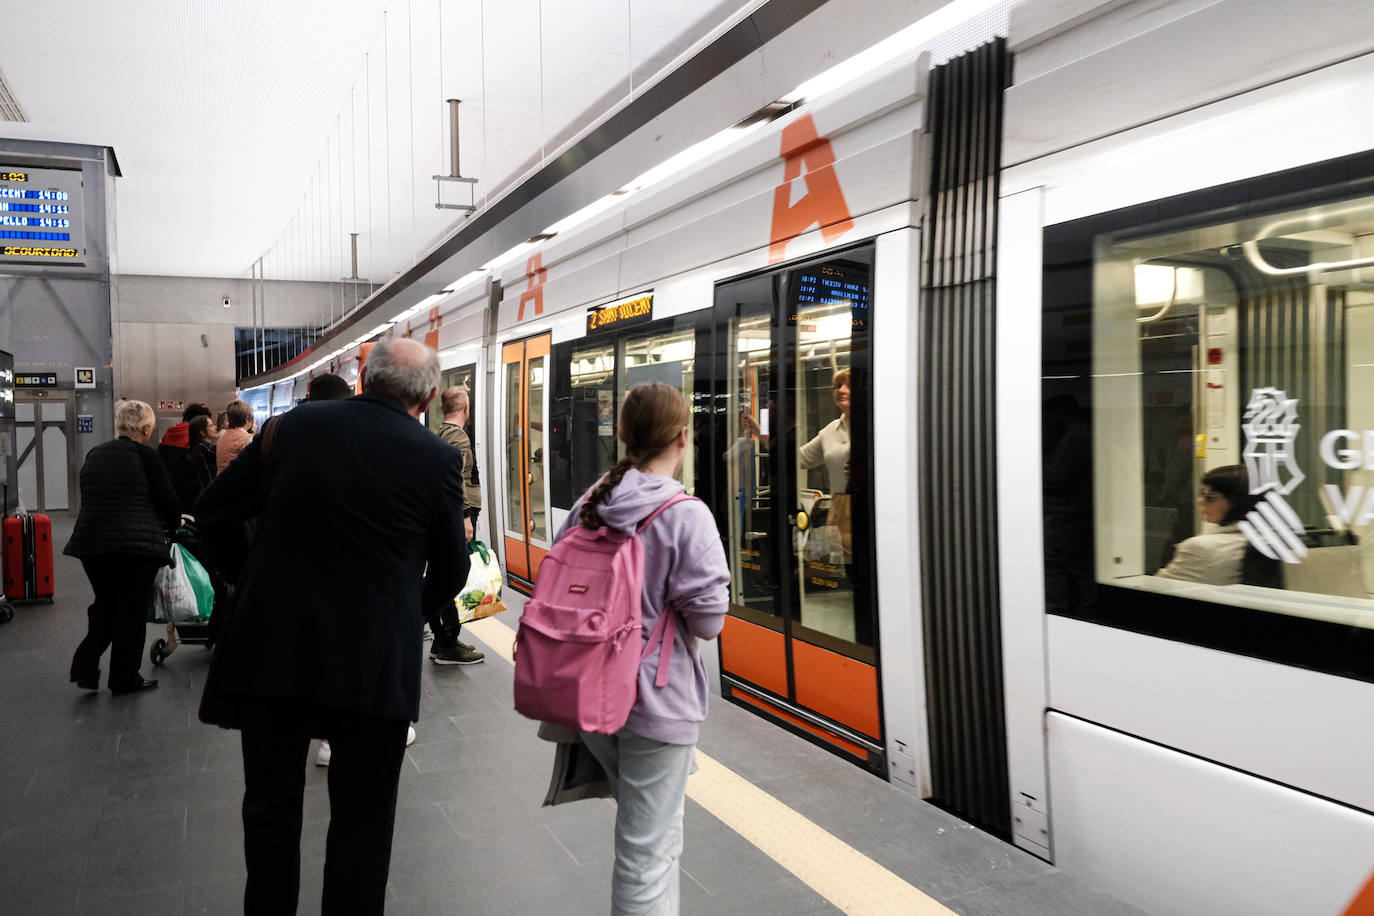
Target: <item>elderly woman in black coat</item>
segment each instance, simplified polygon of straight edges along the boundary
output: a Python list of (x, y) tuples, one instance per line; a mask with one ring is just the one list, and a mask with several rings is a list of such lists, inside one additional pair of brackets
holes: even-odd
[(158, 569), (169, 564), (170, 535), (180, 523), (180, 506), (166, 468), (154, 450), (146, 445), (156, 421), (151, 406), (141, 401), (118, 401), (115, 410), (116, 439), (92, 448), (80, 472), (80, 509), (73, 534), (63, 553), (80, 559), (95, 595), (88, 612), (88, 632), (72, 659), (71, 680), (83, 689), (98, 690), (100, 674), (99, 661), (106, 648), (112, 646), (108, 686), (114, 694), (126, 693), (158, 686), (156, 680), (144, 680), (139, 669), (144, 645), (146, 611)]

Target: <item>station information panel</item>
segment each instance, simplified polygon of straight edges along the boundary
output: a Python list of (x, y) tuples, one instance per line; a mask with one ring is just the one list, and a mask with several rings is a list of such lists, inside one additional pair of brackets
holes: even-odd
[(870, 269), (867, 265), (853, 261), (838, 259), (794, 271), (791, 281), (792, 319), (794, 323), (799, 312), (825, 305), (849, 305), (854, 330), (867, 329), (871, 304)]
[(78, 170), (63, 170), (11, 166), (0, 162), (0, 264), (81, 264), (85, 256), (82, 173)]

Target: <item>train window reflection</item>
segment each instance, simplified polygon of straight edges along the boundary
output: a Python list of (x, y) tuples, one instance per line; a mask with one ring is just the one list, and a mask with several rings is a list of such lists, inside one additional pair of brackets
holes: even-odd
[(864, 575), (855, 563), (856, 537), (862, 542), (863, 534), (854, 530), (853, 461), (858, 457), (851, 452), (853, 309), (848, 301), (797, 309), (792, 422), (799, 433), (794, 453), (797, 470), (797, 504), (808, 520), (805, 530), (794, 541), (800, 621), (804, 627), (844, 640), (872, 645), (867, 607), (856, 607), (856, 578)]
[[(635, 384), (644, 381), (661, 381), (680, 389), (688, 404), (692, 404), (695, 385), (695, 355), (696, 344), (695, 329), (687, 328), (643, 333), (622, 338), (620, 345), (620, 387), (616, 404), (623, 404), (626, 391)], [(689, 442), (688, 452), (679, 478), (690, 494), (694, 492), (695, 438)], [(624, 447), (620, 443), (617, 454), (623, 457)]]
[[(1050, 381), (1044, 406), (1047, 585), (1051, 609), (1091, 606), (1095, 582), (1161, 591), (1212, 601), (1374, 628), (1374, 489), (1374, 452), (1365, 453), (1365, 432), (1374, 424), (1374, 197), (1144, 236), (1138, 232), (1098, 238), (1093, 270), (1091, 416), (1069, 391), (1056, 393)], [(1081, 489), (1090, 469), (1092, 501)], [(1089, 469), (1075, 456), (1092, 455)]]
[(523, 539), (525, 535), (523, 487), (525, 476), (521, 461), (521, 452), (517, 445), (524, 438), (521, 411), (521, 366), (519, 362), (506, 364), (506, 411), (506, 478), (508, 491), (509, 523), (520, 525), (520, 530), (512, 533)]
[(779, 589), (776, 538), (771, 508), (772, 488), (769, 474), (770, 444), (777, 439), (774, 423), (781, 419), (777, 414), (772, 383), (772, 322), (771, 301), (748, 309), (753, 316), (733, 319), (729, 328), (735, 351), (734, 365), (730, 373), (724, 459), (726, 472), (728, 555), (732, 570), (732, 601), (735, 605), (777, 617), (776, 597)]
[(612, 468), (617, 460), (617, 412), (615, 382), (615, 351), (612, 344), (574, 350), (570, 356), (571, 404), (570, 471), (574, 496), (586, 492), (601, 476)]
[(529, 440), (526, 446), (528, 454), (528, 468), (529, 538), (544, 540), (548, 537), (547, 529), (544, 469), (544, 368), (546, 357), (541, 356), (529, 361), (526, 414), (528, 419)]

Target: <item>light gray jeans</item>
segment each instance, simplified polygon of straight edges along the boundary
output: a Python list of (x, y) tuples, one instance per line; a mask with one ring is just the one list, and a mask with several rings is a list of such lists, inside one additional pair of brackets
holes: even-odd
[(675, 745), (647, 738), (625, 728), (611, 736), (583, 733), (581, 738), (606, 771), (617, 804), (612, 899), (612, 916), (678, 916), (680, 905), (679, 860), (683, 845), (682, 827), (686, 782), (695, 765), (694, 745)]

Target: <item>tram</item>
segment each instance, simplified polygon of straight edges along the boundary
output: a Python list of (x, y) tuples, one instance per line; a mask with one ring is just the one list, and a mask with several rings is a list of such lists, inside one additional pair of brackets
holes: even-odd
[[(1374, 404), (1374, 128), (1355, 113), (1374, 84), (1374, 7), (1224, 0), (1211, 3), (1017, 3), (1006, 41), (979, 52), (1002, 62), (986, 71), (909, 54), (813, 99), (783, 101), (732, 129), (714, 151), (652, 186), (603, 201), (573, 226), (536, 236), (416, 309), (395, 327), (438, 349), (447, 383), (468, 384), (485, 499), (479, 535), (498, 548), (512, 588), (528, 592), (571, 504), (619, 458), (615, 413), (628, 387), (650, 378), (679, 387), (693, 408), (692, 447), (681, 482), (711, 508), (732, 572), (728, 621), (718, 643), (721, 697), (880, 777), (945, 805), (1064, 870), (1152, 913), (1340, 913), (1374, 870), (1373, 734), (1363, 721), (1374, 704)], [(973, 131), (975, 84), (989, 90), (994, 134)], [(356, 378), (362, 340), (330, 366)], [(1234, 41), (1238, 23), (1263, 23), (1263, 39)], [(987, 174), (964, 167), (975, 153), (994, 162)]]

